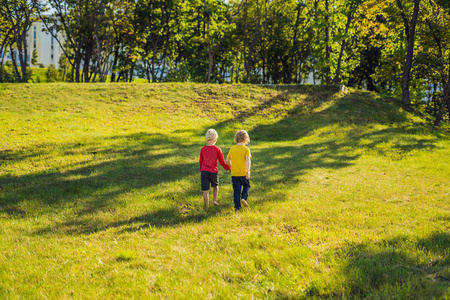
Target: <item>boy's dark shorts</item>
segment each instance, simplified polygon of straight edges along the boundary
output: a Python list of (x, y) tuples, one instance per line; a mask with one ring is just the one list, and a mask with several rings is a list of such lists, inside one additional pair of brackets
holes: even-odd
[(206, 191), (210, 189), (210, 186), (213, 187), (213, 188), (218, 186), (219, 182), (219, 180), (218, 173), (213, 173), (206, 171), (201, 171), (201, 186), (203, 191)]

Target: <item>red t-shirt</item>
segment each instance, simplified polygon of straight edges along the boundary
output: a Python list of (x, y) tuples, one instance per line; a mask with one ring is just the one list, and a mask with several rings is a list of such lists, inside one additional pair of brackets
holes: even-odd
[(225, 170), (229, 170), (230, 168), (225, 162), (223, 154), (221, 149), (217, 146), (213, 145), (213, 146), (203, 146), (200, 152), (200, 158), (199, 162), (200, 166), (200, 171), (207, 171), (213, 173), (218, 173), (218, 167), (217, 160)]

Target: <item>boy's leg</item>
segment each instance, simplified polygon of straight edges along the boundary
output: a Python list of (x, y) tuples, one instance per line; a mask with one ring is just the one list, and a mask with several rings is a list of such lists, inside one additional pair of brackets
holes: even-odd
[(209, 190), (205, 190), (207, 191), (203, 191), (203, 200), (204, 198), (205, 209), (208, 210), (209, 208)]
[(248, 207), (248, 203), (247, 202), (249, 194), (248, 193), (251, 186), (249, 180), (250, 179), (243, 178), (242, 183), (243, 187), (242, 194), (242, 201), (244, 206)]
[(206, 211), (207, 210), (209, 209), (209, 195), (210, 183), (208, 173), (210, 172), (205, 171), (201, 171), (201, 185), (203, 193), (203, 198)]
[(213, 189), (213, 204), (217, 206), (220, 204), (217, 201), (218, 193), (219, 191), (219, 187), (217, 186), (216, 185)]
[(210, 176), (211, 185), (213, 188), (213, 204), (217, 206), (220, 204), (217, 202), (217, 198), (219, 190), (218, 183), (219, 185), (219, 180), (218, 173), (211, 173), (209, 174)]
[(233, 190), (233, 194), (234, 204), (235, 210), (239, 210), (241, 206), (240, 195), (241, 197), (241, 183), (238, 177), (232, 177)]

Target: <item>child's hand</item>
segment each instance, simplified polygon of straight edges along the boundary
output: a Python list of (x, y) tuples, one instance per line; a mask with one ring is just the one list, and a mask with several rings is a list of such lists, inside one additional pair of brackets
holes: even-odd
[(250, 179), (250, 172), (247, 172), (246, 177), (247, 180)]

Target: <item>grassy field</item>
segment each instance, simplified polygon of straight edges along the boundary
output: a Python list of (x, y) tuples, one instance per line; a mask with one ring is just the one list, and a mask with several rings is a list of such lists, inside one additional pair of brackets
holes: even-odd
[[(212, 299), (292, 299), (315, 298), (374, 299), (450, 299), (450, 134), (448, 128), (434, 128), (426, 117), (402, 111), (398, 100), (384, 98), (368, 92), (356, 91), (344, 94), (329, 87), (266, 87), (245, 85), (157, 84), (0, 84), (0, 299)], [(212, 127), (219, 132), (218, 144), (226, 154), (238, 129), (245, 129), (250, 133), (253, 159), (249, 208), (233, 213), (231, 178), (228, 172), (220, 170), (219, 206), (204, 212), (199, 179), (198, 156), (207, 129)]]

